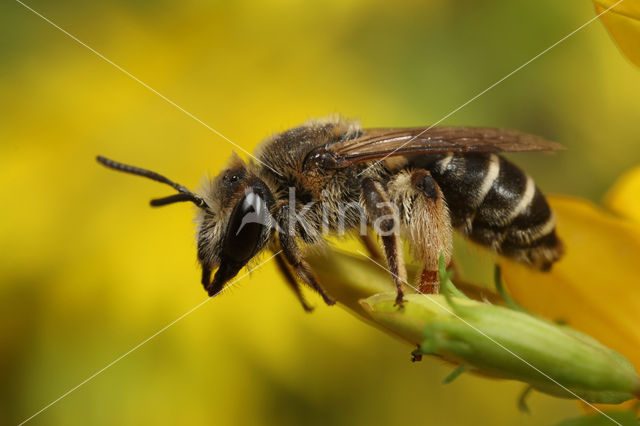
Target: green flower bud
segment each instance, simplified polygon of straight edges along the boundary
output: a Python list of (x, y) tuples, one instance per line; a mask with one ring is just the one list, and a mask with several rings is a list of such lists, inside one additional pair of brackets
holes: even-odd
[(415, 355), (429, 354), (466, 367), (472, 371), (501, 378), (523, 381), (538, 391), (565, 398), (580, 398), (593, 403), (619, 403), (640, 396), (640, 378), (631, 363), (619, 354), (586, 335), (563, 325), (559, 325), (517, 310), (468, 299), (461, 292), (447, 287), (448, 277), (441, 273), (444, 295), (406, 294), (403, 309), (394, 305), (396, 295), (387, 272), (367, 260), (361, 261), (348, 256), (334, 255), (321, 261), (315, 258), (314, 265), (328, 291), (341, 303), (362, 316), (366, 316), (379, 327), (419, 347)]
[(448, 361), (469, 366), (473, 370), (498, 377), (523, 381), (540, 391), (560, 397), (580, 397), (590, 402), (617, 403), (633, 398), (633, 393), (640, 393), (640, 380), (634, 368), (625, 358), (586, 335), (564, 326), (557, 325), (530, 315), (502, 307), (464, 299), (448, 300), (442, 295), (406, 295), (407, 302), (402, 310), (394, 305), (395, 293), (386, 293), (373, 296), (363, 301), (362, 305), (379, 324), (411, 341), (420, 342), (417, 354), (437, 355)]

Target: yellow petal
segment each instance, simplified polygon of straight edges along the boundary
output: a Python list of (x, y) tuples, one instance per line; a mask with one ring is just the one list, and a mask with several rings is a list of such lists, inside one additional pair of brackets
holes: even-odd
[[(600, 18), (625, 55), (637, 66), (640, 66), (640, 1), (636, 0), (623, 0), (622, 2), (605, 13), (600, 16)], [(618, 2), (618, 0), (596, 0), (595, 3), (596, 12), (599, 14)]]
[(613, 212), (623, 217), (628, 218), (640, 224), (640, 165), (625, 174), (616, 182), (605, 198), (605, 205)]
[(566, 246), (566, 254), (549, 273), (538, 272), (506, 260), (501, 261), (506, 282), (514, 298), (525, 308), (551, 319), (566, 321), (573, 327), (592, 336), (607, 346), (626, 356), (638, 369), (640, 365), (640, 328), (637, 323), (640, 316), (640, 225), (633, 222), (615, 217), (589, 202), (569, 197), (551, 197), (550, 201), (558, 216), (558, 231)]

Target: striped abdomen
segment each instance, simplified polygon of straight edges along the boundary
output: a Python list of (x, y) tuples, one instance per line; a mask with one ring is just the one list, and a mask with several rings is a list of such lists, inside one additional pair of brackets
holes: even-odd
[(430, 163), (428, 169), (440, 186), (449, 207), (452, 225), (473, 241), (490, 247), (498, 253), (543, 270), (548, 270), (554, 262), (558, 260), (562, 253), (562, 245), (555, 232), (555, 214), (550, 208), (546, 200), (531, 178), (516, 166), (498, 155), (489, 153), (474, 153), (470, 154), (448, 154)]

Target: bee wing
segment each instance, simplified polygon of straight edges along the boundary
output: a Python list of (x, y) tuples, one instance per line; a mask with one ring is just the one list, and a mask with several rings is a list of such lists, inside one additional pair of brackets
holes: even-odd
[(376, 129), (364, 129), (362, 135), (354, 139), (332, 143), (325, 148), (332, 153), (337, 167), (346, 167), (353, 164), (395, 156), (404, 156), (450, 152), (511, 152), (534, 151), (551, 151), (565, 149), (561, 145), (536, 136), (506, 129), (471, 127), (424, 127), (420, 128)]

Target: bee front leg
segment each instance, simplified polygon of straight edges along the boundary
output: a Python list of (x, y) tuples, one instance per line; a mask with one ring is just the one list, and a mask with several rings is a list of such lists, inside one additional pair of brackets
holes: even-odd
[(281, 251), (276, 253), (275, 258), (277, 267), (296, 296), (301, 304), (303, 308), (306, 312), (313, 312), (313, 307), (309, 305), (305, 299), (298, 282), (289, 267), (284, 256)]
[(385, 255), (392, 278), (397, 290), (396, 305), (402, 306), (404, 293), (404, 284), (406, 281), (406, 270), (403, 257), (401, 242), (399, 235), (399, 221), (397, 209), (390, 201), (388, 196), (381, 183), (370, 178), (364, 178), (362, 182), (362, 195), (365, 207), (369, 220), (372, 224), (375, 232), (381, 236)]
[(278, 232), (278, 236), (283, 255), (287, 262), (293, 269), (296, 275), (305, 283), (321, 295), (324, 301), (327, 305), (334, 305), (336, 302), (326, 292), (319, 283), (318, 279), (308, 263), (303, 259), (298, 245), (295, 239), (294, 230), (289, 229), (288, 205), (283, 205), (278, 212), (278, 223), (280, 228)]

